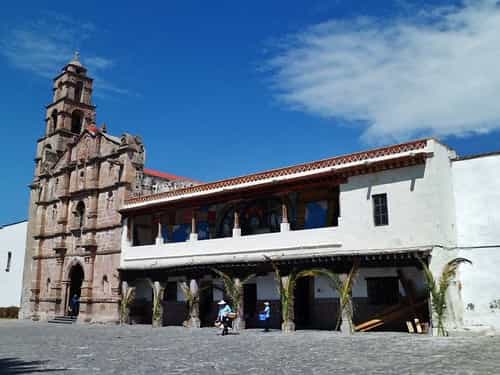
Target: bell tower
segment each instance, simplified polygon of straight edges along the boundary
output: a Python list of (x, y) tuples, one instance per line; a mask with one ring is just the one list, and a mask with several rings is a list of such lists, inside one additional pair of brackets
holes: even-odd
[(46, 126), (45, 135), (40, 141), (36, 159), (42, 160), (49, 165), (66, 150), (68, 144), (72, 142), (82, 131), (86, 125), (95, 123), (96, 112), (95, 107), (92, 103), (93, 79), (87, 76), (87, 69), (83, 66), (79, 60), (79, 54), (77, 51), (72, 60), (64, 67), (59, 75), (54, 78), (53, 89), (53, 100), (46, 108)]

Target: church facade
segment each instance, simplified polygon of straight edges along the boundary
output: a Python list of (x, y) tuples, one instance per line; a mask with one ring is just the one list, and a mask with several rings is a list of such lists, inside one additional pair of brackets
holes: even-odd
[(118, 211), (125, 198), (193, 185), (193, 181), (172, 175), (164, 174), (144, 168), (145, 156), (144, 146), (140, 137), (124, 134), (119, 137), (108, 134), (105, 125), (98, 127), (96, 123), (96, 109), (92, 101), (93, 80), (87, 75), (87, 71), (76, 56), (54, 80), (52, 102), (46, 107), (45, 134), (37, 142), (34, 177), (30, 187), (30, 203), (22, 299), (20, 317), (45, 320), (55, 316), (69, 314), (69, 299), (76, 294), (80, 300), (80, 310), (79, 319), (83, 321), (117, 321), (120, 297), (118, 268), (120, 256), (121, 216)]

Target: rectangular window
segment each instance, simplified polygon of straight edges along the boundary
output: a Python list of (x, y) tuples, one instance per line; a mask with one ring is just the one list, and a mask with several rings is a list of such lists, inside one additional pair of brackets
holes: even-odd
[(388, 225), (388, 216), (387, 197), (387, 193), (372, 195), (373, 207), (374, 222), (375, 226), (379, 226)]
[(375, 278), (366, 278), (367, 286), (367, 291), (369, 303), (375, 305), (393, 305), (399, 303), (399, 281), (397, 277), (379, 277)]
[(7, 264), (5, 272), (6, 270), (6, 272), (10, 272), (11, 263), (12, 257), (12, 252), (10, 251), (8, 251), (7, 258)]
[(175, 282), (167, 282), (166, 288), (165, 291), (165, 300), (169, 302), (177, 302), (177, 282), (173, 281)]

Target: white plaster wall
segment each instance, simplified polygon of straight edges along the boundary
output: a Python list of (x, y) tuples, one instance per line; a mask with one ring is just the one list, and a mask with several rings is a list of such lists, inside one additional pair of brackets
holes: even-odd
[(463, 304), (463, 323), (467, 328), (492, 327), (500, 331), (500, 279), (499, 275), (500, 261), (500, 155), (492, 155), (469, 159), (453, 161), (454, 194), (456, 203), (458, 256), (471, 260), (473, 264), (460, 266), (458, 278), (461, 288), (461, 296), (457, 302)]
[(500, 154), (472, 159), (460, 160), (453, 162), (453, 181), (457, 219), (457, 241), (459, 247), (480, 246), (493, 246), (500, 245)]
[[(455, 243), (455, 221), (449, 149), (434, 140), (429, 140), (428, 151), (433, 153), (433, 157), (429, 158), (424, 165), (396, 169), (365, 175), (350, 177), (348, 183), (340, 185), (340, 209), (339, 230), (342, 234), (342, 249), (381, 249), (440, 245), (449, 246)], [(372, 195), (387, 193), (389, 226), (374, 226)]]
[[(26, 243), (26, 239), (27, 221), (15, 224), (5, 226), (0, 229), (0, 307), (16, 306), (20, 305), (23, 271)], [(10, 271), (6, 272), (8, 251), (12, 252)]]

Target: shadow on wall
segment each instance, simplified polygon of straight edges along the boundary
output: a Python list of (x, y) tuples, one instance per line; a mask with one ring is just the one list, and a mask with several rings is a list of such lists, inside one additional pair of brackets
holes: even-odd
[(47, 372), (66, 371), (66, 369), (61, 368), (59, 369), (47, 368), (41, 367), (49, 361), (25, 361), (15, 358), (0, 358), (0, 374), (4, 375), (17, 374), (23, 374), (34, 373)]
[(370, 191), (372, 185), (373, 186), (388, 184), (387, 185), (400, 182), (407, 182), (408, 184), (409, 191), (413, 191), (417, 180), (424, 178), (425, 174), (425, 164), (402, 168), (393, 170), (381, 171), (379, 173), (357, 176), (354, 178), (350, 178), (349, 183), (342, 185), (342, 191), (348, 191), (362, 189), (368, 187)]

